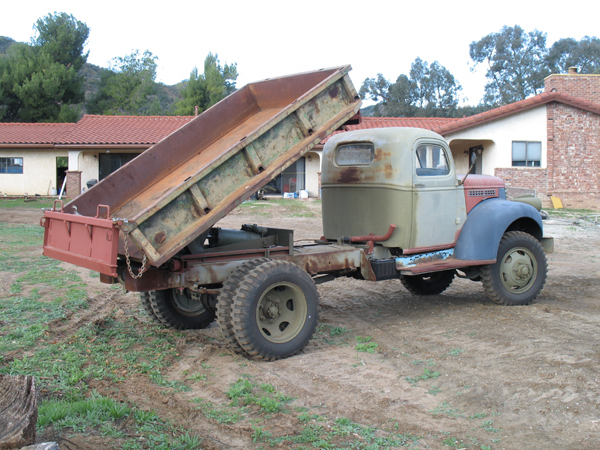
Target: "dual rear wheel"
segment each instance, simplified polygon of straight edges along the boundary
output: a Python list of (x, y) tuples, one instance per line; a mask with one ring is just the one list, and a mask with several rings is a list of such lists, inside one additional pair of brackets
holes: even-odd
[(319, 295), (311, 276), (293, 263), (261, 258), (245, 261), (232, 272), (225, 282), (217, 298), (216, 315), (202, 299), (199, 294), (187, 290), (171, 289), (141, 293), (142, 306), (154, 321), (176, 329), (197, 329), (206, 328), (216, 318), (226, 342), (235, 352), (259, 359), (272, 361), (299, 353), (308, 343), (315, 331), (318, 320)]
[(315, 285), (309, 274), (295, 264), (285, 261), (277, 261), (265, 259), (247, 260), (233, 272), (224, 284), (217, 302), (217, 319), (226, 340), (235, 351), (259, 359), (272, 361), (299, 353), (308, 343), (314, 332), (318, 321), (318, 306), (319, 296)]

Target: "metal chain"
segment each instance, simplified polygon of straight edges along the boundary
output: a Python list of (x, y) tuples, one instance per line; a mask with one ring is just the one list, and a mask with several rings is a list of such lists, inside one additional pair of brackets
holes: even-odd
[(138, 279), (142, 276), (146, 269), (147, 257), (144, 253), (144, 255), (141, 268), (139, 270), (137, 275), (135, 275), (131, 266), (130, 258), (128, 248), (127, 233), (123, 233), (124, 248), (125, 252), (126, 260), (127, 267), (130, 274), (133, 279)]

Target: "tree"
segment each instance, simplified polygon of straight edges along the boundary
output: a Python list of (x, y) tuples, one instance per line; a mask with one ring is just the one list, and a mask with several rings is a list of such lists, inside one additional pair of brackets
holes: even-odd
[(209, 53), (205, 59), (204, 64), (204, 74), (199, 74), (196, 67), (191, 71), (190, 77), (181, 93), (183, 98), (176, 105), (175, 113), (181, 115), (193, 115), (197, 105), (200, 113), (235, 91), (235, 81), (238, 76), (236, 63), (221, 65), (217, 54)]
[(88, 112), (95, 114), (133, 115), (149, 115), (161, 113), (160, 103), (156, 96), (156, 87), (155, 83), (157, 64), (157, 57), (147, 50), (142, 54), (137, 50), (126, 56), (113, 58), (110, 68), (101, 72), (98, 93), (86, 103)]
[(411, 66), (410, 77), (403, 74), (398, 77), (395, 83), (391, 83), (380, 74), (375, 78), (369, 78), (364, 81), (359, 92), (360, 97), (380, 101), (379, 107), (375, 109), (375, 115), (415, 117), (453, 117), (456, 111), (459, 99), (459, 93), (462, 88), (448, 70), (436, 61), (430, 65), (426, 62), (417, 57)]
[(8, 49), (6, 57), (0, 60), (0, 120), (9, 121), (42, 122), (73, 121), (77, 119), (79, 111), (76, 105), (84, 100), (83, 77), (79, 75), (79, 71), (87, 59), (87, 53), (83, 55), (83, 48), (89, 34), (89, 29), (85, 24), (64, 13), (56, 13), (38, 20), (35, 26), (38, 35), (31, 40), (31, 45), (20, 43), (13, 43)]
[(600, 38), (586, 36), (580, 41), (570, 38), (561, 39), (555, 42), (550, 49), (547, 58), (547, 64), (552, 73), (567, 73), (570, 67), (577, 67), (580, 73), (592, 74), (596, 74), (600, 73)]
[(4, 36), (0, 36), (0, 56), (3, 54), (7, 53), (7, 51), (10, 46), (16, 42), (11, 38)]
[(87, 60), (89, 52), (83, 53), (84, 48), (89, 35), (89, 29), (85, 23), (79, 21), (72, 16), (65, 13), (55, 13), (54, 15), (50, 14), (37, 21), (35, 27), (38, 35), (31, 39), (32, 46), (43, 49), (46, 54), (50, 56), (53, 61), (68, 67), (73, 66), (78, 72), (83, 66)]
[(485, 63), (487, 67), (486, 77), (488, 81), (485, 88), (484, 102), (492, 107), (519, 101), (542, 91), (544, 83), (544, 78), (550, 74), (546, 61), (546, 34), (537, 30), (527, 33), (519, 26), (514, 27), (504, 26), (500, 32), (490, 34), (477, 41), (473, 41), (470, 45), (470, 56), (476, 65)]

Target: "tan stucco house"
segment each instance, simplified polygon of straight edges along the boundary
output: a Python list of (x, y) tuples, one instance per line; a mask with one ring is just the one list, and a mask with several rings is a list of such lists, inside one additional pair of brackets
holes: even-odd
[[(545, 92), (534, 97), (462, 119), (440, 118), (363, 118), (361, 124), (345, 126), (345, 130), (388, 127), (413, 127), (429, 129), (442, 135), (449, 142), (458, 172), (469, 171), (470, 153), (477, 153), (478, 161), (472, 172), (499, 176), (509, 187), (531, 189), (548, 207), (550, 195), (559, 197), (566, 207), (600, 209), (600, 76), (572, 73), (561, 75), (551, 75), (545, 81)], [(40, 124), (0, 123), (0, 193), (10, 195), (50, 195), (60, 190), (66, 178), (67, 196), (74, 197), (87, 188), (88, 182), (101, 179), (194, 118), (190, 116), (106, 116), (86, 115), (76, 124)], [(307, 191), (310, 197), (319, 197), (322, 143), (270, 183), (270, 193)]]

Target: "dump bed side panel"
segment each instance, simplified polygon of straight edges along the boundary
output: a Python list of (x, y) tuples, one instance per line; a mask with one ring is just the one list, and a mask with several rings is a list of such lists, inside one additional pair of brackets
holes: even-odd
[[(241, 140), (227, 158), (219, 158), (210, 165), (190, 175), (180, 188), (171, 192), (158, 201), (156, 206), (132, 217), (129, 223), (132, 238), (155, 265), (161, 264), (211, 226), (312, 148), (326, 136), (334, 131), (358, 111), (354, 94), (345, 87), (345, 79), (341, 78), (326, 90), (287, 115), (281, 115), (269, 126), (260, 131), (259, 136), (249, 142)], [(219, 143), (214, 143), (206, 152), (217, 151)], [(123, 212), (127, 206), (117, 213), (121, 217), (128, 217)], [(131, 212), (141, 209), (132, 208)]]
[(351, 66), (336, 68), (266, 80), (246, 86), (217, 104), (157, 144), (65, 206), (65, 213), (93, 216), (99, 204), (107, 205), (113, 218), (122, 221), (118, 254), (124, 255), (123, 238), (127, 236), (131, 257), (140, 259), (145, 255), (151, 264), (157, 266), (167, 261), (193, 240), (357, 113), (360, 107), (360, 100), (347, 74)]

